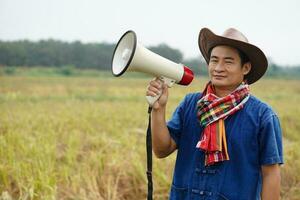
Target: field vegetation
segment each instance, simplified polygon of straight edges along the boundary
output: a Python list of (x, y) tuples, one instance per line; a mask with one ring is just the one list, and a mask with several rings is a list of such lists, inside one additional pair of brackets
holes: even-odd
[[(106, 200), (145, 199), (147, 186), (146, 175), (146, 164), (145, 135), (147, 124), (147, 104), (144, 96), (149, 77), (138, 77), (134, 75), (116, 78), (107, 72), (89, 71), (78, 73), (68, 67), (54, 72), (49, 69), (35, 69), (6, 72), (3, 68), (0, 72), (0, 199), (4, 200), (15, 199), (35, 199), (50, 200), (54, 199), (75, 200)], [(291, 200), (300, 200), (300, 194), (300, 88), (300, 80), (278, 79), (264, 79), (251, 87), (251, 93), (271, 105), (280, 117), (284, 140), (284, 153), (285, 163), (282, 167), (282, 199)], [(154, 193), (155, 199), (167, 199), (173, 171), (174, 162), (176, 157), (176, 153), (165, 159), (154, 159)], [(202, 90), (207, 80), (205, 77), (197, 77), (190, 86), (186, 87), (175, 85), (170, 91), (167, 114), (168, 119), (179, 102), (184, 98), (185, 94)]]

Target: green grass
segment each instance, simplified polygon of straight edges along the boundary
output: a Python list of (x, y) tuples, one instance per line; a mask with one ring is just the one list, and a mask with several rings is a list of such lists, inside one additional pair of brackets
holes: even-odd
[[(145, 140), (145, 134), (147, 123), (147, 104), (144, 96), (148, 78), (127, 77), (115, 78), (109, 73), (100, 76), (95, 76), (46, 76), (42, 77), (29, 75), (0, 76), (0, 199), (58, 199), (96, 199), (100, 200), (135, 199), (145, 199), (147, 182), (145, 173), (146, 167)], [(300, 100), (300, 81), (294, 80), (278, 80), (265, 79), (251, 86), (251, 92), (255, 95), (271, 105), (279, 115), (283, 131), (285, 163), (282, 168), (282, 198), (290, 200), (300, 199), (300, 134), (300, 108), (298, 104)], [(154, 189), (155, 199), (167, 199), (172, 176), (175, 158), (175, 154), (163, 160), (154, 159)], [(167, 119), (186, 93), (202, 90), (207, 79), (199, 78), (188, 87), (174, 86), (170, 91), (167, 114)]]

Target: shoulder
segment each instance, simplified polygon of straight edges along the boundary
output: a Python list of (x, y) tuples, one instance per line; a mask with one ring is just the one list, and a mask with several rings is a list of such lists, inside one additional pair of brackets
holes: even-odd
[(195, 92), (197, 93), (190, 93), (186, 95), (183, 101), (186, 103), (197, 103), (197, 102), (200, 98), (201, 97), (201, 93), (199, 92)]
[(270, 105), (263, 101), (252, 95), (250, 95), (250, 97), (247, 103), (249, 105), (247, 106), (256, 107), (256, 109), (263, 110), (273, 111), (272, 107)]
[(200, 92), (195, 92), (197, 93), (188, 93), (183, 99), (180, 104), (180, 108), (181, 107), (185, 109), (192, 108), (194, 109), (197, 103), (197, 102), (200, 98), (201, 94)]
[(252, 95), (251, 95), (248, 101), (245, 106), (245, 111), (252, 114), (256, 114), (262, 121), (262, 123), (267, 120), (274, 117), (277, 118), (277, 114), (276, 113), (270, 105), (265, 102), (264, 102), (256, 97)]
[(190, 93), (185, 96), (177, 108), (175, 112), (179, 112), (188, 114), (195, 111), (196, 109), (195, 110), (198, 100), (200, 99), (201, 93), (197, 92), (198, 93)]

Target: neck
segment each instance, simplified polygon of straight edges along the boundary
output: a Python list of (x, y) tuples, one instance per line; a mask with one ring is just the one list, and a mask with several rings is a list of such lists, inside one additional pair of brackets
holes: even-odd
[(234, 91), (239, 85), (235, 85), (237, 86), (229, 87), (222, 87), (214, 86), (214, 89), (216, 96), (220, 97), (224, 97), (228, 95)]
[(220, 97), (224, 97), (233, 92), (234, 90), (235, 89), (231, 89), (219, 88), (215, 87), (215, 90), (216, 96)]

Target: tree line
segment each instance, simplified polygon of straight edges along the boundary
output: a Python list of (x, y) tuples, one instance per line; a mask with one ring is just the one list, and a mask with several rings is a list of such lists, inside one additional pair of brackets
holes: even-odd
[[(54, 67), (73, 66), (82, 69), (88, 69), (88, 68), (104, 70), (110, 70), (111, 63), (114, 47), (115, 49), (116, 44), (102, 43), (83, 43), (79, 41), (69, 42), (60, 41), (58, 40), (49, 39), (47, 40), (42, 40), (34, 42), (29, 40), (11, 41), (0, 41), (0, 66), (7, 66), (20, 67), (24, 66), (29, 67), (41, 66), (50, 67)], [(207, 69), (204, 60), (199, 57), (184, 59), (182, 52), (179, 50), (171, 47), (166, 44), (158, 44), (160, 45), (146, 47), (150, 50), (177, 63), (183, 63), (191, 68), (197, 74), (207, 74)], [(280, 76), (284, 75), (289, 76), (300, 76), (300, 66), (287, 68), (288, 67), (280, 66), (272, 62), (269, 62), (269, 68), (266, 75), (273, 76)]]

